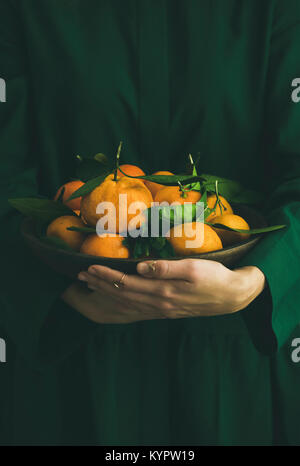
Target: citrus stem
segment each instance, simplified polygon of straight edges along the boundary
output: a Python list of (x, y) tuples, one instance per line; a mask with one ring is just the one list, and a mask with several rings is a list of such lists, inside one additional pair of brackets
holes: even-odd
[(119, 164), (120, 154), (122, 147), (122, 143), (123, 145), (122, 141), (121, 141), (118, 147), (118, 148), (116, 156), (116, 167), (114, 171), (114, 176), (113, 181), (117, 181), (117, 173), (119, 168)]
[[(191, 153), (188, 154), (188, 155), (190, 163), (192, 167), (192, 176), (198, 176), (196, 165), (194, 161)], [(199, 180), (198, 182), (194, 183), (193, 183), (189, 185), (190, 187), (185, 189), (185, 191), (192, 190), (194, 190), (199, 191), (201, 188), (201, 184)], [(195, 187), (199, 189), (194, 189)]]
[(216, 191), (216, 202), (214, 210), (216, 210), (217, 205), (219, 205), (220, 209), (221, 215), (223, 215), (223, 209), (225, 212), (226, 208), (223, 204), (219, 196), (218, 187), (218, 181), (217, 179), (215, 183)]
[(187, 195), (186, 191), (184, 187), (179, 180), (178, 183), (181, 193), (181, 197), (186, 198), (187, 196)]

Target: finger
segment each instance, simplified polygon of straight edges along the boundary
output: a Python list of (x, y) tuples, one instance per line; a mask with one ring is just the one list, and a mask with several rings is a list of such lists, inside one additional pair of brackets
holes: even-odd
[(146, 305), (148, 308), (148, 310), (157, 310), (159, 307), (159, 300), (153, 295), (135, 292), (127, 289), (127, 287), (123, 281), (119, 288), (116, 288), (113, 284), (101, 279), (94, 275), (88, 274), (90, 273), (85, 273), (87, 285), (91, 290), (101, 291), (111, 296), (124, 304), (136, 306), (137, 305)]
[(133, 300), (124, 298), (123, 294), (117, 294), (113, 295), (111, 290), (108, 289), (109, 285), (103, 281), (103, 283), (92, 284), (87, 281), (87, 286), (91, 291), (95, 292), (97, 296), (98, 301), (100, 296), (100, 306), (108, 300), (109, 307), (112, 309), (113, 316), (117, 318), (117, 316), (122, 317), (122, 321), (130, 321), (167, 318), (165, 316), (151, 305), (147, 304), (142, 301), (140, 302), (136, 299)]
[[(150, 278), (150, 279), (145, 278), (138, 275), (128, 275), (116, 270), (106, 267), (97, 265), (93, 265), (88, 269), (88, 273), (108, 282), (112, 285), (114, 282), (118, 283), (122, 279), (122, 283), (126, 289), (132, 291), (144, 294), (156, 295), (160, 294), (160, 290), (161, 288), (158, 283)], [(173, 284), (170, 281), (169, 288), (174, 288), (174, 292), (176, 290)]]
[(137, 267), (138, 273), (143, 276), (148, 278), (167, 279), (176, 279), (188, 281), (188, 282), (193, 281), (195, 269), (196, 267), (195, 263), (195, 259), (184, 259), (180, 260), (172, 261), (164, 260), (150, 261), (140, 262)]

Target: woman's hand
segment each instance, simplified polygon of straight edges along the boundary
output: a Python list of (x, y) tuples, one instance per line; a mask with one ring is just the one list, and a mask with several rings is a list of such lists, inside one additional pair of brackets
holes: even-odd
[[(93, 298), (95, 306), (106, 307), (109, 301), (109, 311), (105, 315), (115, 322), (131, 322), (137, 320), (164, 318), (177, 318), (201, 316), (210, 316), (234, 313), (244, 308), (260, 294), (265, 286), (265, 276), (257, 267), (252, 266), (240, 268), (232, 271), (219, 263), (213, 261), (194, 259), (186, 259), (177, 261), (158, 260), (139, 263), (137, 269), (139, 275), (125, 275), (121, 272), (105, 267), (96, 265), (90, 267), (87, 272), (82, 272), (78, 278), (86, 282), (89, 288), (94, 291)], [(114, 287), (114, 283), (119, 281), (123, 277), (122, 284), (119, 288)]]
[(96, 323), (128, 323), (143, 320), (149, 320), (166, 318), (162, 314), (146, 305), (133, 306), (124, 302), (121, 295), (115, 297), (111, 294), (100, 291), (90, 291), (84, 284), (77, 282), (69, 286), (65, 291), (62, 296), (63, 301), (87, 318)]

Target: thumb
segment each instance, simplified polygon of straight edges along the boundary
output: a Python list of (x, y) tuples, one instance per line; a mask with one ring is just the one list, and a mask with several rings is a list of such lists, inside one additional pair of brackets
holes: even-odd
[(187, 258), (186, 260), (164, 260), (150, 261), (140, 262), (137, 266), (137, 271), (139, 274), (148, 278), (167, 279), (181, 279), (185, 280), (190, 281), (190, 262)]

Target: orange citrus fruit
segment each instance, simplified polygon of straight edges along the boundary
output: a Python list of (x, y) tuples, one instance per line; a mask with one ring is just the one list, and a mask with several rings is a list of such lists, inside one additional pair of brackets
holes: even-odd
[(61, 239), (73, 249), (75, 250), (79, 250), (81, 245), (84, 241), (85, 237), (84, 233), (73, 231), (67, 230), (68, 227), (83, 227), (85, 226), (81, 219), (75, 216), (69, 215), (71, 216), (62, 216), (57, 218), (50, 223), (45, 234), (50, 237), (55, 237)]
[(75, 181), (71, 181), (67, 183), (66, 183), (59, 188), (54, 198), (54, 201), (58, 199), (63, 188), (64, 188), (64, 192), (62, 202), (70, 208), (70, 209), (75, 210), (80, 210), (81, 198), (81, 197), (76, 198), (70, 201), (66, 200), (77, 190), (82, 186), (85, 184), (81, 181), (77, 180)]
[(123, 245), (124, 237), (119, 235), (109, 235), (111, 236), (92, 234), (87, 237), (83, 243), (81, 247), (80, 252), (91, 255), (107, 257), (118, 258), (129, 258), (129, 251), (127, 247)]
[[(211, 221), (212, 224), (219, 224), (224, 225), (228, 227), (243, 230), (248, 230), (251, 228), (246, 221), (240, 216), (233, 214), (226, 214), (216, 217), (214, 217)], [(216, 232), (221, 239), (224, 246), (228, 246), (238, 242), (242, 242), (248, 239), (250, 235), (245, 233), (241, 233), (223, 229), (215, 228)]]
[[(144, 181), (145, 184), (152, 194), (153, 198), (155, 198), (156, 193), (161, 189), (165, 187), (164, 185), (148, 181)], [(154, 175), (172, 175), (174, 174), (168, 171), (158, 171), (153, 174)]]
[(185, 192), (181, 191), (179, 186), (166, 186), (158, 191), (154, 199), (155, 202), (167, 202), (170, 204), (176, 202), (180, 204), (184, 204), (186, 202), (194, 203), (198, 202), (201, 198), (201, 194), (196, 191), (187, 191)]
[[(193, 255), (217, 250), (222, 249), (222, 241), (214, 230), (208, 225), (198, 222), (193, 222), (189, 223), (186, 223), (182, 225), (177, 225), (170, 230), (170, 235), (169, 240), (176, 254), (182, 256)], [(199, 231), (195, 230), (198, 223)], [(192, 242), (194, 244), (188, 244), (188, 242)]]
[[(219, 195), (219, 199), (221, 202), (222, 212), (219, 203), (216, 207), (216, 210), (209, 215), (206, 219), (207, 222), (209, 222), (214, 218), (221, 215), (228, 214), (232, 214), (233, 210), (231, 206), (227, 200), (223, 197)], [(214, 208), (217, 201), (217, 197), (216, 194), (209, 194), (207, 197), (207, 204), (210, 209)]]
[[(138, 228), (144, 219), (143, 215), (141, 211), (150, 207), (152, 203), (153, 199), (151, 194), (142, 181), (137, 179), (124, 177), (118, 178), (115, 182), (113, 174), (107, 176), (103, 182), (90, 193), (83, 197), (81, 205), (81, 214), (85, 222), (90, 225), (95, 226), (100, 218), (105, 217), (108, 223), (108, 231), (110, 225), (115, 225), (115, 229), (111, 233), (119, 233), (127, 230), (128, 225), (132, 220), (136, 221), (134, 226)], [(99, 213), (96, 212), (98, 204), (106, 202), (114, 207), (114, 209), (106, 209)], [(140, 207), (136, 204), (134, 207), (134, 203), (140, 203)], [(129, 210), (132, 209), (136, 206), (136, 210)], [(139, 214), (139, 220), (136, 220)], [(122, 195), (128, 195), (126, 196), (119, 197)]]
[[(143, 170), (137, 166), (129, 164), (122, 164), (124, 165), (120, 165), (120, 167), (125, 174), (128, 175), (136, 177), (137, 176), (145, 176), (145, 174)], [(117, 172), (117, 176), (120, 177), (126, 176), (119, 170)]]

